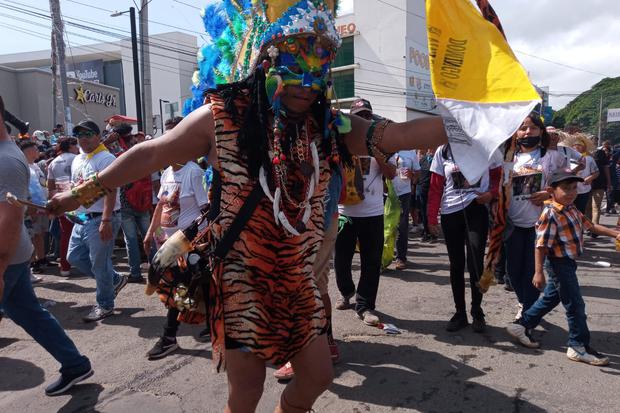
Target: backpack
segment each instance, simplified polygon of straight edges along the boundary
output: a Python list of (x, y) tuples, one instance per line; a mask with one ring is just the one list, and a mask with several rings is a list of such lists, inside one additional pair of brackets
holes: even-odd
[(152, 207), (152, 186), (151, 177), (148, 176), (125, 186), (125, 198), (133, 210), (140, 212), (144, 212), (149, 211)]

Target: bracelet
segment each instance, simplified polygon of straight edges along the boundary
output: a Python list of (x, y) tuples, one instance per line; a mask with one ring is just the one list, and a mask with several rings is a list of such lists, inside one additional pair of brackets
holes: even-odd
[(380, 157), (383, 162), (387, 162), (392, 154), (388, 154), (381, 150), (378, 146), (381, 142), (386, 128), (388, 124), (393, 123), (388, 119), (380, 121), (372, 121), (372, 122), (367, 132), (366, 139), (366, 143), (369, 156), (374, 157)]
[(87, 208), (93, 205), (98, 200), (112, 191), (104, 186), (99, 180), (97, 175), (94, 176), (71, 190), (71, 195), (83, 206)]

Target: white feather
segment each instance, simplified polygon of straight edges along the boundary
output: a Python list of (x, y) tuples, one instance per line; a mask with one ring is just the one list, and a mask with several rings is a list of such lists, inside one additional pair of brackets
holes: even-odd
[(262, 165), (259, 171), (259, 181), (262, 188), (265, 194), (268, 198), (269, 200), (273, 202), (274, 198), (271, 193), (268, 185), (267, 180), (266, 173), (263, 166)]

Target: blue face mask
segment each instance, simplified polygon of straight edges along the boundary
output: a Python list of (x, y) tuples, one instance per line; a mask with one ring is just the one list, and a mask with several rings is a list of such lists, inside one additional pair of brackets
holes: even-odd
[(278, 59), (277, 66), (270, 69), (266, 75), (266, 90), (269, 101), (272, 105), (282, 92), (284, 86), (295, 86), (306, 87), (320, 93), (326, 91), (327, 83), (326, 79), (330, 64), (333, 59), (333, 54), (330, 50), (322, 48), (316, 41), (315, 37), (299, 38), (292, 37), (278, 45)]

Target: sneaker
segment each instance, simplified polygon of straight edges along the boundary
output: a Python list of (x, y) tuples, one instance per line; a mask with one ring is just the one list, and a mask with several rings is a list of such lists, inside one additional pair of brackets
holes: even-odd
[(503, 287), (505, 291), (510, 292), (514, 292), (514, 290), (509, 282), (506, 282)]
[(70, 270), (61, 270), (60, 273), (61, 276), (65, 277), (69, 277), (71, 273)]
[(451, 332), (455, 332), (468, 326), (469, 324), (468, 320), (466, 315), (459, 313), (455, 313), (451, 319), (449, 321), (446, 326), (446, 331)]
[(95, 305), (92, 309), (90, 313), (84, 317), (83, 316), (83, 321), (86, 322), (94, 322), (105, 318), (109, 316), (113, 315), (113, 309), (106, 310), (97, 305)]
[(294, 373), (293, 368), (290, 362), (290, 361), (284, 365), (274, 372), (274, 377), (278, 380), (290, 380), (294, 377)]
[(148, 360), (154, 360), (163, 358), (178, 348), (179, 348), (178, 344), (176, 340), (172, 340), (166, 337), (161, 337), (154, 346), (147, 354)]
[(375, 326), (379, 324), (379, 317), (371, 310), (365, 310), (360, 313), (358, 313), (358, 317), (364, 322), (364, 324), (371, 326)]
[(142, 276), (129, 276), (127, 279), (127, 283), (145, 284), (145, 278)]
[(405, 270), (407, 266), (406, 263), (406, 261), (398, 259), (396, 260), (395, 269), (398, 270)]
[(498, 285), (504, 285), (505, 283), (503, 275), (502, 277), (497, 277), (496, 275), (495, 280)]
[(329, 334), (328, 337), (328, 345), (330, 350), (331, 358), (333, 364), (337, 364), (339, 362), (340, 356), (338, 346), (335, 340)]
[(43, 269), (40, 263), (38, 262), (33, 262), (35, 263), (31, 264), (31, 273), (34, 274), (39, 274), (43, 273)]
[(585, 363), (596, 366), (605, 366), (609, 364), (609, 358), (597, 352), (592, 348), (588, 346), (570, 346), (567, 350), (567, 357), (571, 360)]
[(540, 347), (540, 344), (532, 339), (530, 334), (528, 335), (525, 327), (518, 322), (510, 323), (507, 328), (507, 332), (513, 337), (517, 339), (519, 343), (526, 347), (535, 349)]
[(119, 282), (114, 286), (114, 297), (116, 298), (119, 292), (127, 285), (129, 277), (125, 275), (121, 275), (120, 278)]
[(76, 384), (88, 378), (94, 374), (93, 369), (89, 366), (87, 371), (75, 373), (76, 374), (63, 374), (55, 381), (45, 388), (45, 394), (48, 396), (54, 396), (59, 395), (67, 391)]
[(211, 333), (209, 328), (205, 328), (199, 333), (197, 337), (199, 341), (205, 342), (209, 341), (211, 337)]
[(522, 303), (518, 303), (517, 306), (517, 312), (514, 319), (516, 321), (520, 320), (522, 316), (523, 309), (523, 305)]
[(482, 315), (482, 317), (474, 317), (472, 323), (472, 328), (474, 332), (479, 333), (483, 333), (486, 329), (486, 324), (485, 319)]
[(30, 276), (31, 284), (36, 284), (42, 281), (42, 278), (35, 275), (31, 272)]
[(350, 300), (353, 296), (354, 295), (352, 292), (351, 294), (344, 296), (345, 295), (340, 295), (337, 300), (335, 306), (336, 309), (341, 310), (345, 310), (351, 308), (351, 305)]

